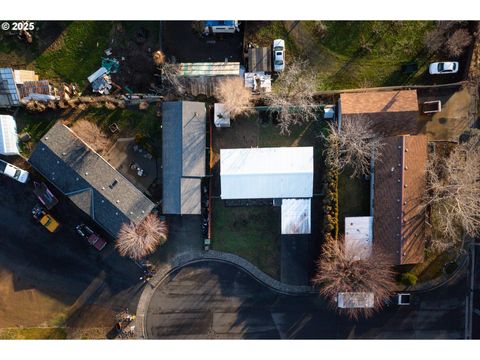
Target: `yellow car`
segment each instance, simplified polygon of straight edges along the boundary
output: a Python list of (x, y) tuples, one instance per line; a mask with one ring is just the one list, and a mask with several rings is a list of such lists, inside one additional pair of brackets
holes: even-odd
[(59, 223), (50, 215), (43, 210), (41, 206), (37, 204), (32, 210), (32, 214), (35, 220), (36, 220), (48, 230), (49, 232), (53, 233), (58, 230), (59, 226)]

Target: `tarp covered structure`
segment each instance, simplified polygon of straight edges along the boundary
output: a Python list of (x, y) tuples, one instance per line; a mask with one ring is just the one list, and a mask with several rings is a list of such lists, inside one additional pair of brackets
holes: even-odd
[(337, 304), (339, 308), (370, 308), (374, 307), (374, 294), (371, 292), (339, 292), (337, 298)]
[(0, 154), (5, 155), (19, 155), (18, 142), (18, 138), (16, 124), (15, 120), (12, 116), (8, 115), (0, 115)]
[(281, 209), (281, 234), (311, 234), (311, 199), (283, 199)]
[(264, 148), (220, 149), (221, 199), (250, 199), (273, 198), (311, 198), (313, 193), (313, 147), (272, 147)]

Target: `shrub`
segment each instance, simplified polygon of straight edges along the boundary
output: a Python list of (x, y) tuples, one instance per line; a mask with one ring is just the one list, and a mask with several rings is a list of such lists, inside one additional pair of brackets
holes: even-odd
[(408, 272), (401, 274), (399, 280), (401, 283), (407, 286), (412, 286), (416, 285), (418, 279), (417, 276), (412, 273)]

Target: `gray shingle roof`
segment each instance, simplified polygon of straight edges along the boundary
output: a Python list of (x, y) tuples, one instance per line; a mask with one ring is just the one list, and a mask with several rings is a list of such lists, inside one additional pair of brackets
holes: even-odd
[(155, 205), (140, 191), (78, 137), (67, 127), (58, 122), (41, 140), (36, 147), (29, 160), (32, 165), (64, 194), (70, 198), (78, 207), (88, 214), (109, 233), (115, 237), (123, 224), (128, 222), (139, 223), (151, 212)]
[[(200, 214), (200, 178), (205, 176), (206, 158), (206, 109), (204, 104), (199, 102), (179, 101), (177, 102), (165, 102), (162, 107), (163, 115), (163, 150), (162, 154), (163, 160), (163, 212), (167, 214)], [(184, 179), (192, 179), (187, 181)]]

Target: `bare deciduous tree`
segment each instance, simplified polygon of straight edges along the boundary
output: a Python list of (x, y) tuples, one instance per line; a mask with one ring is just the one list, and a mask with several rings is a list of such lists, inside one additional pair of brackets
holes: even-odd
[[(369, 257), (359, 258), (358, 255), (362, 250), (362, 245), (353, 243), (349, 246), (348, 251), (345, 250), (343, 239), (335, 240), (332, 236), (328, 236), (322, 248), (322, 253), (317, 263), (317, 273), (313, 279), (313, 283), (320, 287), (320, 292), (328, 301), (331, 306), (352, 319), (356, 319), (362, 316), (367, 317), (371, 316), (375, 311), (379, 310), (392, 295), (395, 288), (395, 274), (392, 268), (392, 264), (389, 259), (380, 248), (374, 247)], [(374, 293), (374, 306), (371, 308), (338, 308), (337, 303), (338, 293)]]
[(329, 130), (327, 134), (322, 136), (328, 145), (325, 150), (326, 161), (332, 166), (340, 171), (344, 170), (348, 167), (353, 170), (352, 177), (366, 175), (370, 174), (371, 160), (373, 155), (378, 160), (381, 155), (381, 149), (383, 145), (381, 138), (373, 130), (371, 121), (366, 117), (359, 115), (360, 116), (346, 118), (342, 121), (340, 129), (337, 123), (333, 122), (329, 123)]
[(313, 71), (308, 69), (308, 62), (302, 60), (294, 59), (286, 66), (285, 71), (281, 73), (276, 81), (272, 92), (266, 94), (265, 99), (272, 112), (277, 112), (279, 124), (281, 134), (289, 134), (292, 126), (313, 120), (315, 117), (315, 106), (313, 102), (313, 97), (316, 87), (316, 75)]
[(245, 87), (243, 80), (239, 77), (234, 77), (232, 78), (227, 78), (220, 82), (216, 90), (216, 96), (220, 102), (224, 104), (226, 110), (230, 115), (231, 119), (237, 116), (251, 112), (253, 109), (252, 103), (250, 102), (252, 94), (250, 90)]
[(443, 236), (432, 239), (431, 248), (437, 251), (443, 251), (452, 246), (461, 239), (461, 232), (473, 237), (480, 235), (480, 135), (475, 133), (467, 142), (457, 145), (448, 156), (431, 155), (428, 160), (426, 172), (427, 176), (427, 189), (425, 203), (431, 210), (431, 223), (440, 231)]
[(111, 146), (111, 141), (109, 137), (106, 133), (101, 130), (99, 126), (92, 122), (87, 120), (77, 120), (72, 127), (72, 131), (73, 131), (85, 142), (93, 149), (97, 152), (101, 154), (105, 153)]
[(167, 240), (168, 230), (166, 222), (161, 220), (155, 214), (149, 214), (140, 224), (136, 225), (132, 223), (123, 225), (118, 235), (115, 246), (121, 256), (127, 256), (135, 260), (141, 259), (154, 252), (156, 248)]
[(449, 54), (453, 57), (457, 57), (463, 54), (466, 48), (472, 41), (472, 37), (467, 29), (463, 28), (455, 31), (448, 39), (446, 43), (446, 48)]
[(178, 94), (184, 93), (185, 89), (178, 76), (179, 74), (179, 68), (177, 64), (173, 64), (168, 62), (166, 62), (160, 67), (163, 83), (166, 87)]
[(455, 28), (464, 27), (467, 23), (463, 21), (438, 21), (434, 29), (433, 29), (427, 33), (424, 39), (424, 44), (426, 48), (430, 53), (434, 53), (441, 49), (446, 43), (449, 35)]

